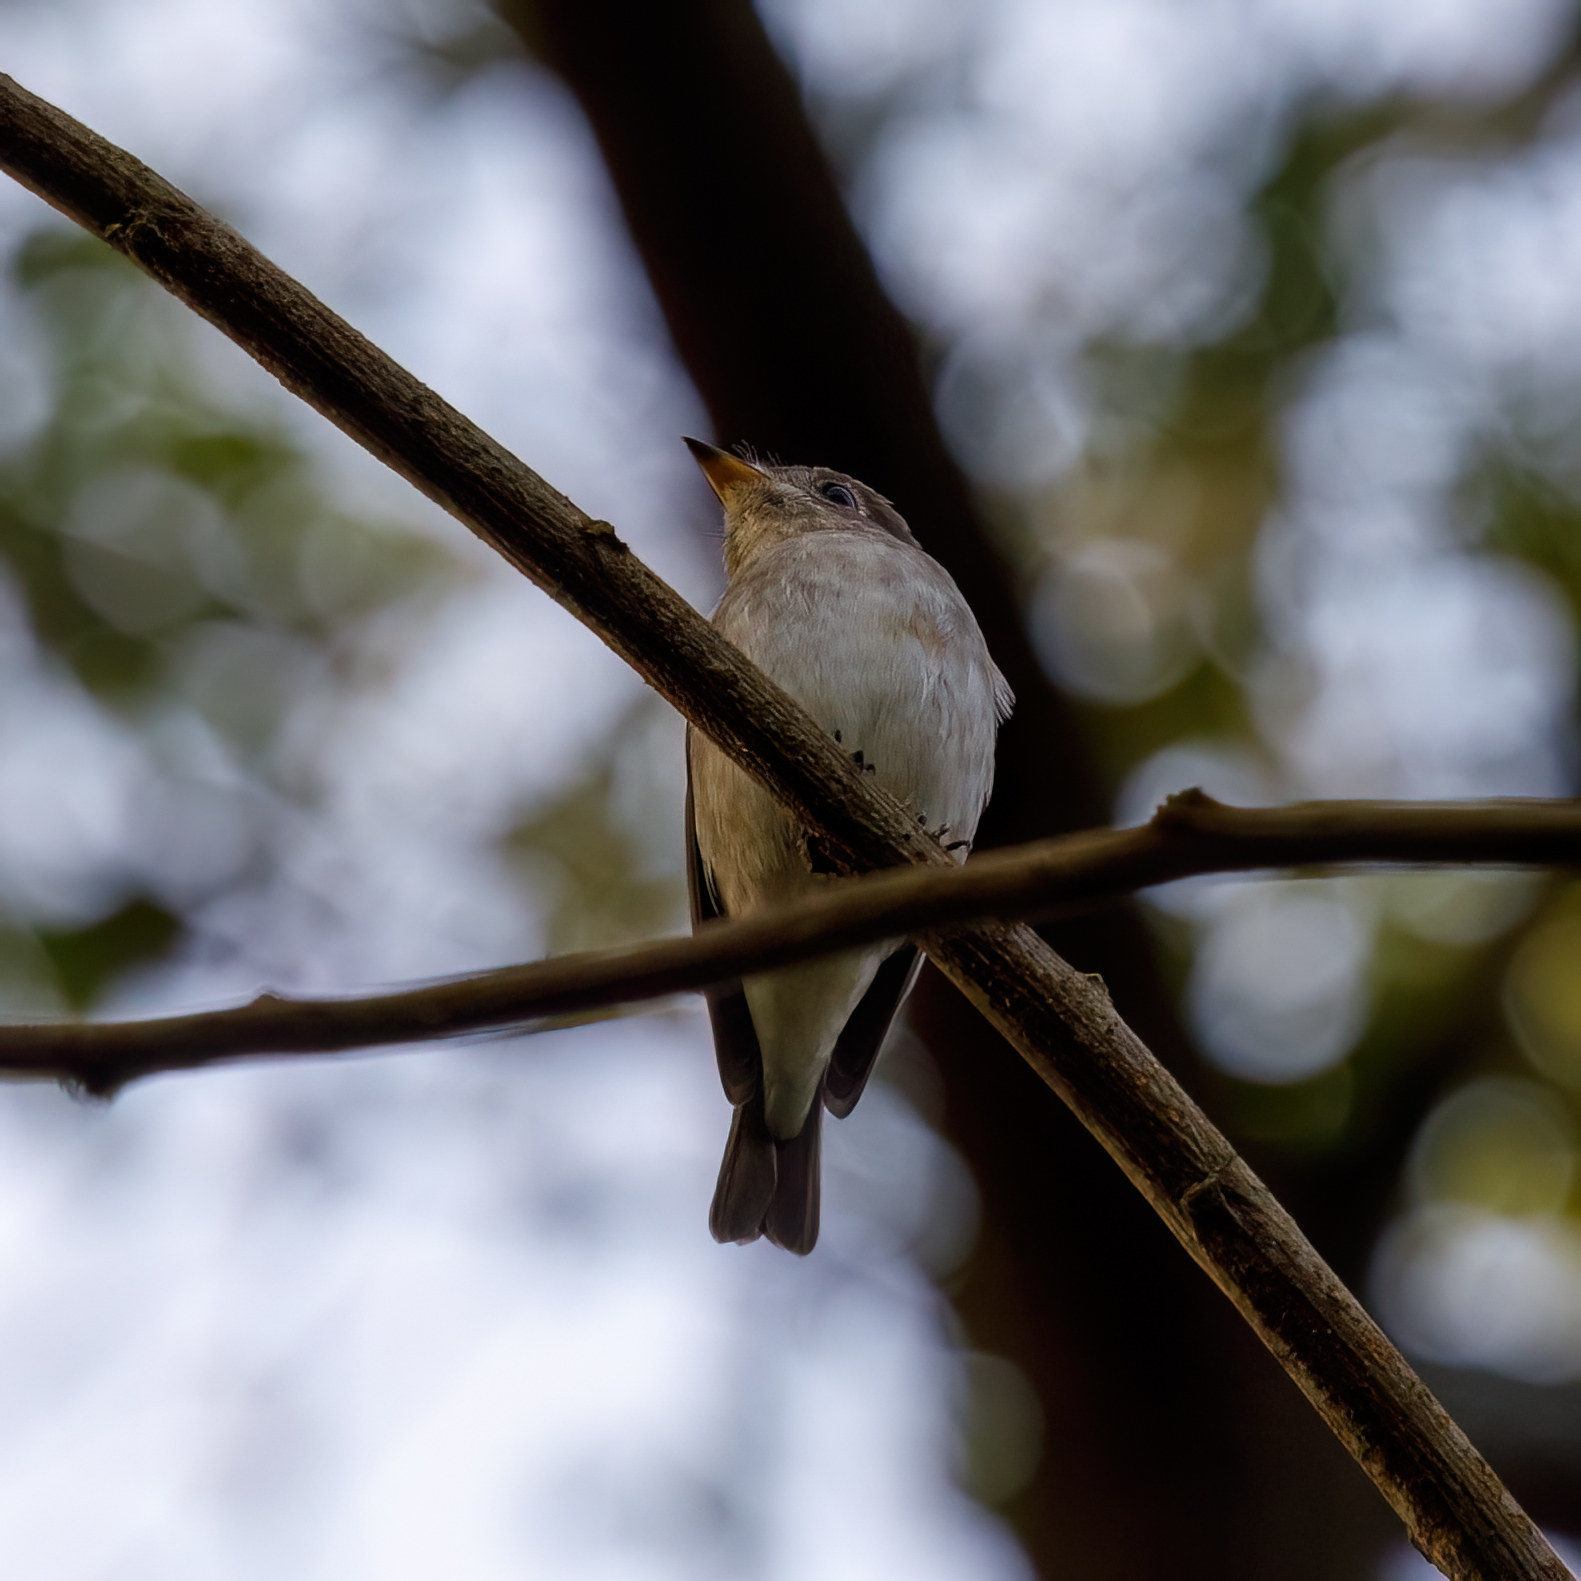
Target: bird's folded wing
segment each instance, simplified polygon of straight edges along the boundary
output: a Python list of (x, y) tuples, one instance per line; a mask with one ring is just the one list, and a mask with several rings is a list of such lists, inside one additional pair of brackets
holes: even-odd
[(860, 1099), (894, 1018), (919, 973), (924, 958), (916, 945), (904, 944), (884, 961), (838, 1037), (825, 1079), (824, 1106), (837, 1118), (846, 1118)]
[[(736, 1107), (748, 1102), (762, 1087), (762, 1056), (747, 1000), (739, 980), (712, 987), (706, 995), (721, 1082), (727, 1099)], [(702, 859), (696, 838), (690, 752), (691, 728), (687, 731), (687, 784), (685, 806), (688, 887), (693, 928), (724, 915), (710, 875)]]

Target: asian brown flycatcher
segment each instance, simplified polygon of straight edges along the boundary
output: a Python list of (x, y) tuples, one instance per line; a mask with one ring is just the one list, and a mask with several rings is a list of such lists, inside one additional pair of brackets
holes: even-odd
[[(995, 734), (1014, 701), (968, 606), (947, 571), (923, 551), (892, 504), (853, 478), (827, 469), (761, 465), (691, 439), (688, 444), (724, 509), (727, 588), (712, 617), (721, 632), (811, 713), (853, 756), (963, 860), (992, 787)], [(747, 1243), (762, 1236), (799, 1255), (811, 1251), (818, 1236), (821, 1112), (845, 1118), (861, 1095), (886, 1033), (922, 962), (915, 944), (888, 941), (744, 979), (710, 994), (709, 1004), (720, 1077), (735, 1111), (710, 1215), (710, 1230), (718, 1241)], [(812, 870), (802, 829), (774, 797), (702, 736), (688, 731), (687, 833), (693, 922), (745, 914), (839, 880)]]

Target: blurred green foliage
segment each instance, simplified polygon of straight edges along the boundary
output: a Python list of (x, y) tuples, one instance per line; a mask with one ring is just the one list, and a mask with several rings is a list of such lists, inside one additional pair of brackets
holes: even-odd
[(51, 410), (36, 437), (0, 469), (0, 549), (25, 594), (36, 637), (66, 658), (88, 686), (111, 699), (168, 681), (170, 648), (181, 632), (215, 619), (293, 633), (323, 648), (343, 622), (388, 604), (440, 572), (448, 557), (422, 537), (341, 517), (315, 483), (312, 466), (282, 427), (223, 409), (201, 385), (190, 351), (191, 324), (120, 256), (88, 236), (49, 231), (30, 238), (18, 251), (13, 270), (50, 348)]
[[(113, 251), (81, 233), (47, 230), (24, 240), (12, 263), (19, 318), (38, 344), (39, 416), (22, 440), (0, 456), (0, 567), (16, 588), (43, 662), (65, 666), (117, 730), (130, 731), (156, 755), (173, 716), (197, 722), (224, 759), (222, 793), (245, 820), (271, 797), (310, 805), (318, 790), (309, 747), (291, 740), (291, 722), (308, 703), (381, 683), (356, 644), (365, 623), (411, 600), (430, 601), (456, 588), (459, 566), (436, 542), (393, 524), (359, 520), (339, 508), (284, 425), (213, 392), (192, 346), (198, 326)], [(575, 784), (543, 806), (527, 808), (502, 843), (502, 856), (545, 907), (554, 951), (625, 942), (684, 925), (678, 853), (648, 851), (638, 827), (669, 826), (636, 802), (653, 794), (654, 706), (645, 704), (619, 726)], [(0, 893), (0, 1014), (89, 1009), (120, 974), (179, 952), (208, 891), (171, 901), (108, 883), (104, 912), (63, 925), (22, 915), (6, 922)], [(252, 864), (270, 860), (266, 842), (254, 841)]]
[[(0, 458), (0, 568), (18, 594), (42, 663), (64, 665), (116, 726), (152, 743), (174, 713), (197, 719), (229, 762), (229, 797), (240, 807), (260, 785), (275, 795), (311, 796), (311, 776), (286, 774), (278, 750), (293, 712), (308, 697), (360, 679), (346, 674), (350, 637), (364, 620), (404, 600), (453, 587), (455, 564), (438, 546), (408, 529), (354, 519), (339, 509), (317, 480), (313, 463), (281, 423), (216, 395), (194, 351), (194, 321), (110, 249), (81, 233), (49, 229), (25, 238), (12, 257), (13, 322), (33, 346), (38, 418)], [(86, 1009), (121, 972), (180, 950), (187, 925), (167, 899), (112, 892), (109, 913), (66, 928), (14, 925), (16, 948), (6, 947), (4, 1007), (16, 1014), (51, 1001)]]
[[(1282, 495), (1277, 428), (1288, 392), (1312, 358), (1341, 334), (1353, 288), (1328, 238), (1332, 205), (1343, 185), (1407, 137), (1418, 151), (1438, 145), (1448, 154), (1509, 149), (1534, 131), (1566, 65), (1559, 61), (1552, 75), (1514, 103), (1465, 112), (1401, 99), (1341, 110), (1315, 108), (1296, 124), (1277, 165), (1247, 206), (1263, 259), (1260, 285), (1244, 313), (1216, 341), (1194, 346), (1107, 343), (1090, 348), (1090, 387), (1108, 407), (1086, 456), (1041, 496), (1000, 507), (1019, 558), (1037, 572), (1036, 548), (1074, 564), (1100, 544), (1142, 545), (1166, 571), (1152, 582), (1151, 628), (1132, 614), (1132, 627), (1152, 637), (1174, 624), (1192, 659), (1160, 668), (1157, 688), (1135, 700), (1088, 700), (1081, 709), (1088, 740), (1112, 786), (1160, 750), (1185, 740), (1210, 741), (1256, 762), (1265, 756), (1250, 710), (1248, 660), (1269, 637), (1251, 587), (1257, 536)], [(1573, 923), (1543, 920), (1569, 914), (1563, 893), (1526, 924), (1537, 943), (1521, 944), (1534, 890), (1499, 923), (1460, 939), (1439, 938), (1390, 912), (1391, 897), (1429, 880), (1384, 880), (1370, 975), (1371, 1009), (1367, 1029), (1345, 1063), (1310, 1079), (1276, 1087), (1212, 1073), (1215, 1111), (1243, 1142), (1290, 1162), (1371, 1163), (1378, 1179), (1393, 1178), (1400, 1164), (1402, 1107), (1422, 1119), (1472, 1078), (1499, 1071), (1569, 1081), (1580, 1063)], [(1565, 446), (1529, 444), (1516, 424), (1481, 439), (1467, 457), (1459, 504), (1468, 540), (1485, 552), (1518, 558), (1549, 574), (1581, 615), (1581, 499)], [(1167, 976), (1183, 988), (1195, 943), (1194, 929), (1174, 917), (1156, 916)], [(1466, 1122), (1440, 1148), (1464, 1147), (1481, 1159), (1506, 1157)], [(1444, 1165), (1435, 1180), (1472, 1165)]]
[(74, 1010), (87, 1010), (103, 986), (131, 967), (161, 958), (172, 948), (181, 931), (181, 923), (165, 909), (143, 898), (133, 900), (103, 920), (88, 927), (68, 931), (40, 930), (37, 937), (67, 1005)]
[(1486, 547), (1527, 561), (1546, 571), (1567, 597), (1572, 613), (1581, 616), (1581, 502), (1557, 480), (1538, 471), (1518, 456), (1494, 452), (1467, 477), (1463, 490), (1471, 523)]
[[(528, 811), (506, 836), (505, 853), (535, 888), (546, 911), (548, 950), (553, 954), (630, 944), (686, 926), (685, 882), (680, 867), (679, 823), (669, 815), (653, 818), (652, 797), (672, 795), (653, 772), (656, 732), (673, 724), (664, 707), (648, 697), (619, 722), (599, 754), (575, 783), (549, 802)], [(640, 837), (644, 826), (676, 836), (660, 849), (649, 848)]]
[[(1247, 715), (1243, 666), (1260, 641), (1260, 621), (1250, 584), (1250, 558), (1259, 529), (1279, 496), (1280, 476), (1274, 432), (1282, 386), (1302, 358), (1338, 333), (1343, 283), (1323, 244), (1325, 211), (1335, 173), (1394, 124), (1394, 117), (1376, 109), (1304, 122), (1248, 208), (1263, 258), (1261, 286), (1243, 317), (1216, 342), (1185, 348), (1106, 343), (1092, 349), (1093, 387), (1118, 405), (1100, 431), (1124, 434), (1127, 442), (1092, 453), (1035, 508), (1045, 538), (1065, 546), (1099, 537), (1138, 540), (1163, 556), (1171, 571), (1174, 609), (1155, 611), (1156, 618), (1183, 621), (1198, 657), (1172, 685), (1130, 706), (1093, 706), (1084, 713), (1088, 734), (1111, 784), (1159, 749), (1190, 735), (1238, 739), (1252, 753), (1259, 750)], [(1168, 392), (1162, 408), (1151, 410), (1160, 390)], [(1141, 382), (1126, 367), (1143, 369)]]

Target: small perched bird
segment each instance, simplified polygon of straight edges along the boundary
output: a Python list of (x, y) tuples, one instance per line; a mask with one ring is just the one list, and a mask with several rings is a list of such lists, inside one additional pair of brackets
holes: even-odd
[[(721, 632), (811, 713), (851, 755), (963, 860), (992, 787), (995, 734), (1014, 702), (968, 606), (947, 571), (923, 551), (891, 503), (851, 477), (824, 468), (760, 465), (689, 438), (687, 443), (724, 509), (727, 589), (711, 618)], [(720, 1242), (770, 1241), (800, 1255), (818, 1239), (821, 1110), (843, 1119), (856, 1106), (896, 1011), (922, 964), (916, 945), (889, 941), (741, 980), (711, 994), (709, 1004), (720, 1077), (735, 1112), (710, 1213), (710, 1230)], [(802, 830), (789, 812), (705, 738), (689, 731), (686, 823), (693, 924), (790, 900), (834, 878), (812, 871)]]

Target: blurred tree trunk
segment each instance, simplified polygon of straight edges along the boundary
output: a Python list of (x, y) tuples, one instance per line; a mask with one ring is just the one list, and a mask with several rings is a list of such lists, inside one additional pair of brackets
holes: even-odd
[[(1000, 742), (997, 790), (978, 844), (1005, 844), (1106, 821), (1106, 808), (1071, 710), (1048, 683), (1029, 646), (1013, 586), (937, 430), (912, 333), (882, 290), (789, 76), (744, 0), (501, 0), (502, 15), (562, 74), (587, 113), (673, 337), (723, 441), (744, 440), (785, 460), (835, 465), (893, 497), (924, 545), (949, 568), (974, 608), (1019, 702)], [(1008, 1510), (1040, 1574), (1120, 1581), (1328, 1577), (1359, 1573), (1391, 1526), (1387, 1509), (1244, 1326), (1079, 1124), (951, 988), (926, 976), (912, 1017), (944, 1076), (947, 1130), (974, 1170), (984, 1204), (981, 1242), (949, 1293), (975, 1344), (1015, 1360), (1038, 1387), (1047, 1420), (1044, 1457), (1033, 1481)], [(1190, 1085), (1194, 1066), (1136, 913), (1128, 908), (1049, 931), (1054, 946), (1085, 970), (1101, 973), (1124, 1016)]]

